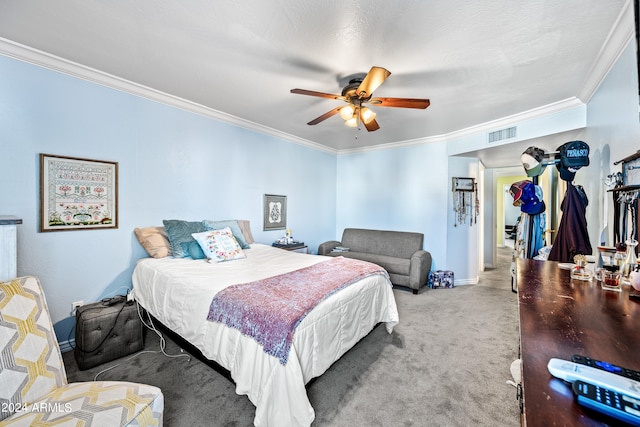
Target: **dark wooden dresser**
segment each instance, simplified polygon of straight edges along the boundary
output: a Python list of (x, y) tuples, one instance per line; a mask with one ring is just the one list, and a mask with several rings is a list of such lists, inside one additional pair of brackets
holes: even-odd
[(570, 279), (570, 270), (558, 268), (558, 262), (518, 259), (517, 264), (516, 282), (518, 291), (522, 368), (523, 405), (522, 423), (527, 426), (588, 426), (617, 425), (608, 418), (577, 405), (569, 385), (551, 375), (546, 368), (550, 358), (570, 359), (573, 354), (579, 354), (628, 368), (640, 371), (640, 301), (629, 298), (629, 286), (623, 286), (622, 293), (602, 290), (598, 281), (584, 282)]

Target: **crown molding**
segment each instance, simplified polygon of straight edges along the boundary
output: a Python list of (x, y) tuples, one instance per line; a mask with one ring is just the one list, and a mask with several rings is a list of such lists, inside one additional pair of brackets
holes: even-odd
[(529, 119), (555, 113), (586, 104), (591, 98), (604, 79), (635, 35), (633, 0), (627, 0), (612, 29), (601, 49), (583, 84), (583, 88), (578, 96), (495, 120), (445, 134), (372, 146), (338, 150), (250, 121), (124, 79), (6, 39), (0, 37), (0, 54), (74, 77), (137, 96), (158, 102), (233, 125), (331, 154), (338, 155), (391, 149), (431, 143), (445, 142), (462, 137), (508, 127)]
[(434, 136), (426, 137), (402, 141), (388, 143), (369, 146), (338, 150), (338, 155), (342, 155), (349, 154), (383, 150), (406, 147), (440, 142), (445, 142), (448, 140), (447, 135), (438, 135)]
[(635, 35), (634, 0), (627, 0), (624, 5), (614, 25), (606, 39), (588, 73), (578, 97), (586, 103), (588, 103), (629, 44), (633, 41)]
[(448, 142), (460, 138), (472, 135), (482, 135), (483, 140), (488, 132), (513, 126), (528, 120), (562, 112), (578, 107), (584, 106), (584, 103), (576, 97), (572, 97), (519, 113), (476, 125), (470, 127), (444, 134), (434, 136), (367, 147), (361, 147), (352, 149), (342, 150), (338, 151), (338, 155), (381, 150), (431, 143), (442, 142)]
[(337, 154), (336, 150), (308, 140), (219, 111), (188, 100), (165, 93), (157, 90), (69, 60), (0, 37), (0, 54), (25, 62), (30, 63), (57, 72), (154, 101), (230, 124), (274, 137), (292, 142), (332, 154)]

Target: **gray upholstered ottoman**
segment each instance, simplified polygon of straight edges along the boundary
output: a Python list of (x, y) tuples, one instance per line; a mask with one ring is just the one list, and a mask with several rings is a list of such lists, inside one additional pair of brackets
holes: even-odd
[(123, 300), (117, 302), (111, 301), (99, 302), (78, 307), (76, 313), (76, 329), (74, 355), (80, 370), (85, 370), (100, 364), (108, 362), (143, 349), (144, 345), (144, 329), (135, 303), (127, 303)]

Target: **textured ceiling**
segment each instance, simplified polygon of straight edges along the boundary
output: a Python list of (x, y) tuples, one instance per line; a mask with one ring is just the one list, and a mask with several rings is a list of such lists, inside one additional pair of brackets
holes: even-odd
[[(253, 1), (63, 0), (0, 0), (0, 37), (177, 97), (256, 125), (339, 150), (400, 142), (450, 133), (574, 97), (584, 100), (596, 62), (602, 59), (602, 50), (630, 0), (488, 0), (471, 2), (467, 0), (342, 1), (258, 0)], [(375, 92), (375, 96), (429, 98), (432, 106), (425, 110), (374, 107), (381, 129), (373, 133), (346, 127), (338, 115), (312, 127), (305, 123), (340, 105), (341, 101), (290, 94), (292, 87), (339, 94), (351, 74), (365, 73), (374, 65), (387, 68), (393, 73)]]

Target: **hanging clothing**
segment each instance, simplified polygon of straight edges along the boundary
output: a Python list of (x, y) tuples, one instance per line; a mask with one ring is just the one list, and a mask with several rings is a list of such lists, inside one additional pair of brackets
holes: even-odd
[(562, 201), (561, 208), (563, 213), (558, 230), (557, 235), (548, 258), (548, 260), (568, 263), (573, 261), (573, 257), (578, 254), (583, 254), (588, 255), (592, 254), (592, 248), (589, 239), (586, 217), (586, 208), (587, 202), (572, 183), (568, 181), (564, 200)]
[(534, 258), (545, 245), (544, 236), (544, 231), (546, 227), (546, 213), (542, 213), (534, 215), (530, 215), (523, 212), (520, 217), (516, 233), (514, 244), (514, 250), (512, 254), (511, 271), (512, 276), (515, 277), (516, 263), (517, 258)]
[(546, 226), (546, 216), (545, 212), (540, 214), (531, 216), (531, 234), (529, 244), (528, 258), (533, 258), (538, 255), (540, 250), (545, 246), (544, 233)]

